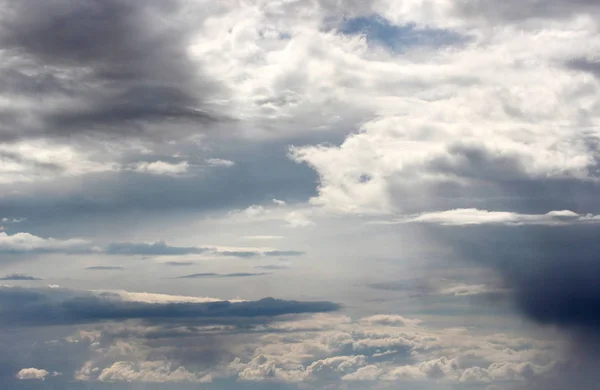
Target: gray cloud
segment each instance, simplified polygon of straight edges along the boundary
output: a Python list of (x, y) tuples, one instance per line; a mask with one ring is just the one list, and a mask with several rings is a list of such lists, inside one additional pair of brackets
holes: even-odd
[(259, 255), (260, 254), (259, 252), (251, 251), (220, 251), (219, 254), (225, 256), (237, 257), (244, 258), (255, 257)]
[(121, 321), (135, 319), (153, 322), (185, 322), (210, 323), (214, 324), (244, 322), (264, 322), (271, 317), (289, 314), (328, 312), (337, 310), (339, 305), (329, 302), (309, 302), (287, 301), (267, 298), (256, 301), (232, 302), (225, 301), (202, 303), (191, 302), (179, 303), (150, 303), (126, 301), (122, 300), (119, 295), (110, 293), (95, 294), (87, 292), (62, 289), (42, 289), (0, 288), (0, 324), (4, 326), (29, 326), (81, 324), (108, 321)]
[(589, 73), (593, 75), (598, 78), (600, 78), (600, 61), (596, 60), (592, 60), (585, 58), (576, 58), (571, 60), (566, 63), (567, 68), (578, 71)]
[(268, 265), (264, 265), (253, 267), (257, 269), (272, 270), (279, 270), (290, 269), (291, 267), (287, 265), (270, 264)]
[(185, 52), (185, 45), (189, 38), (180, 14), (182, 3), (174, 0), (137, 3), (120, 0), (94, 1), (55, 0), (34, 5), (28, 2), (11, 3), (3, 1), (3, 8), (7, 9), (0, 19), (0, 45), (9, 59), (2, 68), (0, 88), (7, 92), (42, 96), (48, 101), (58, 98), (67, 99), (70, 104), (58, 103), (39, 106), (30, 113), (37, 116), (41, 125), (21, 123), (20, 112), (6, 112), (17, 126), (3, 127), (3, 138), (20, 138), (29, 135), (67, 136), (88, 132), (102, 132), (116, 135), (131, 134), (139, 135), (144, 132), (143, 123), (172, 120), (199, 122), (213, 121), (217, 117), (208, 113), (203, 100), (211, 88), (208, 82), (199, 78), (197, 66), (190, 63)]
[(163, 263), (170, 266), (190, 266), (194, 264), (193, 262), (179, 261), (170, 261)]
[[(0, 215), (16, 215), (37, 223), (31, 227), (41, 229), (41, 222), (48, 222), (48, 234), (69, 225), (60, 222), (102, 217), (123, 218), (129, 213), (144, 211), (155, 213), (183, 210), (203, 211), (228, 210), (269, 202), (274, 198), (300, 201), (315, 194), (315, 173), (309, 167), (295, 163), (286, 157), (288, 140), (284, 141), (278, 140), (257, 144), (245, 142), (230, 142), (226, 145), (213, 143), (214, 152), (225, 158), (235, 159), (238, 164), (225, 170), (207, 170), (194, 172), (194, 175), (180, 177), (148, 175), (127, 171), (90, 174), (76, 178), (64, 177), (54, 182), (21, 183), (8, 186), (0, 184), (0, 190), (5, 191), (7, 195), (0, 198)], [(191, 149), (188, 153), (198, 153)], [(16, 189), (18, 193), (10, 192)]]
[(142, 243), (111, 243), (105, 248), (103, 252), (110, 255), (136, 255), (159, 256), (186, 255), (187, 254), (200, 254), (210, 250), (209, 248), (187, 247), (168, 246), (164, 241), (150, 244)]
[(124, 267), (114, 266), (90, 266), (92, 267), (87, 267), (86, 270), (99, 271), (108, 270), (124, 270)]
[(597, 252), (600, 246), (595, 238), (600, 232), (599, 227), (589, 226), (537, 227), (494, 227), (488, 226), (475, 229), (464, 227), (457, 229), (436, 229), (448, 241), (461, 257), (493, 268), (500, 272), (508, 286), (514, 289), (517, 306), (531, 319), (543, 324), (554, 325), (577, 332), (581, 331), (590, 332), (600, 337), (600, 313), (592, 309), (600, 304), (600, 265), (597, 260)]
[(227, 274), (209, 273), (195, 273), (197, 274), (192, 274), (178, 277), (177, 279), (201, 278), (228, 278), (247, 277), (267, 275), (269, 273), (231, 273)]
[(301, 256), (305, 254), (305, 252), (299, 251), (295, 251), (291, 250), (287, 251), (282, 251), (274, 250), (276, 251), (271, 251), (265, 252), (263, 253), (267, 256)]
[(4, 277), (0, 278), (0, 280), (5, 281), (26, 281), (43, 280), (41, 279), (23, 274), (12, 274)]
[(457, 2), (456, 7), (457, 11), (462, 15), (468, 17), (473, 17), (482, 16), (494, 21), (513, 22), (517, 22), (534, 19), (565, 19), (580, 14), (595, 14), (600, 10), (600, 6), (597, 1), (591, 0), (526, 0), (522, 1), (512, 0), (507, 1), (495, 0), (472, 0)]
[(600, 306), (600, 264), (597, 259), (600, 246), (597, 239), (600, 229), (593, 225), (555, 227), (543, 226), (497, 226), (449, 228), (435, 228), (435, 234), (443, 239), (455, 252), (458, 258), (466, 259), (480, 265), (484, 265), (498, 272), (507, 288), (513, 292), (508, 296), (517, 310), (529, 320), (544, 326), (560, 329), (570, 346), (563, 365), (557, 366), (549, 376), (532, 378), (532, 382), (527, 389), (538, 389), (565, 390), (575, 381), (584, 389), (594, 389), (599, 378), (598, 371), (600, 336), (600, 314), (596, 308)]

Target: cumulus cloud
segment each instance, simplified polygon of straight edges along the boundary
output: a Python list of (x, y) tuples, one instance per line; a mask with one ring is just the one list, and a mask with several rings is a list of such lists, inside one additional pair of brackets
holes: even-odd
[(211, 376), (207, 375), (199, 377), (195, 374), (188, 371), (182, 366), (176, 367), (172, 367), (170, 362), (154, 361), (150, 362), (133, 363), (129, 362), (116, 362), (111, 366), (103, 369), (97, 379), (103, 381), (146, 382), (157, 382), (161, 383), (176, 382), (195, 382), (202, 383), (211, 382)]
[(216, 167), (231, 167), (235, 165), (235, 162), (230, 160), (225, 159), (213, 158), (209, 158), (211, 159), (206, 159), (205, 161), (209, 166)]
[(155, 161), (153, 162), (141, 162), (133, 165), (131, 169), (136, 172), (147, 173), (157, 175), (179, 175), (187, 173), (190, 167), (187, 161), (182, 161), (177, 163), (173, 163), (162, 161)]
[(50, 373), (47, 370), (35, 368), (22, 368), (16, 375), (17, 379), (24, 380), (45, 380), (49, 376), (54, 376), (61, 375), (57, 372)]

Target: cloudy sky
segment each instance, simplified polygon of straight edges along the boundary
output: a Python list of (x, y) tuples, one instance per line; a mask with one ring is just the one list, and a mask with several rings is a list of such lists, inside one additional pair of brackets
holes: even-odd
[(600, 73), (600, 3), (592, 0), (95, 0), (0, 0), (0, 388), (12, 390), (294, 389), (536, 390), (595, 389), (600, 377)]

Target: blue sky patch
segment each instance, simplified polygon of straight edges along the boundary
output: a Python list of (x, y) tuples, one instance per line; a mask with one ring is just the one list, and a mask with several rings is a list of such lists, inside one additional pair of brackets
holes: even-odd
[(373, 16), (353, 18), (345, 20), (340, 28), (340, 32), (347, 35), (351, 35), (364, 34), (369, 44), (381, 45), (394, 51), (401, 52), (414, 47), (423, 46), (436, 47), (460, 44), (466, 41), (467, 37), (452, 31), (444, 29), (418, 27), (413, 23), (409, 23), (402, 25), (395, 25), (386, 19), (376, 15)]

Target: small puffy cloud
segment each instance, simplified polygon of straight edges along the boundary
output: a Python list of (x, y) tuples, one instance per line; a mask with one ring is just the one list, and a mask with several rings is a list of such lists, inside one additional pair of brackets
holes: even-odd
[(368, 317), (362, 318), (361, 321), (369, 324), (376, 325), (391, 326), (398, 327), (402, 327), (406, 324), (412, 322), (401, 316), (397, 315), (376, 315)]
[(384, 371), (380, 368), (375, 365), (368, 365), (360, 368), (354, 372), (345, 375), (340, 379), (350, 381), (375, 381), (381, 376)]
[(299, 211), (291, 211), (282, 218), (287, 222), (287, 226), (294, 228), (299, 227), (306, 227), (315, 225), (314, 221), (313, 221), (307, 216), (305, 212)]
[(209, 158), (211, 159), (206, 159), (205, 161), (209, 166), (214, 167), (231, 167), (235, 165), (235, 162), (230, 160), (217, 158)]
[(22, 222), (26, 220), (25, 218), (9, 218), (5, 217), (1, 219), (2, 223), (18, 223)]
[(135, 164), (131, 167), (131, 170), (142, 173), (147, 173), (155, 175), (169, 175), (174, 176), (183, 174), (187, 173), (190, 167), (188, 162), (184, 161), (176, 163), (171, 163), (158, 160), (160, 161), (148, 162), (142, 162)]
[(49, 376), (56, 376), (61, 374), (57, 372), (50, 373), (47, 370), (35, 368), (22, 368), (16, 375), (17, 379), (22, 380), (45, 380)]

